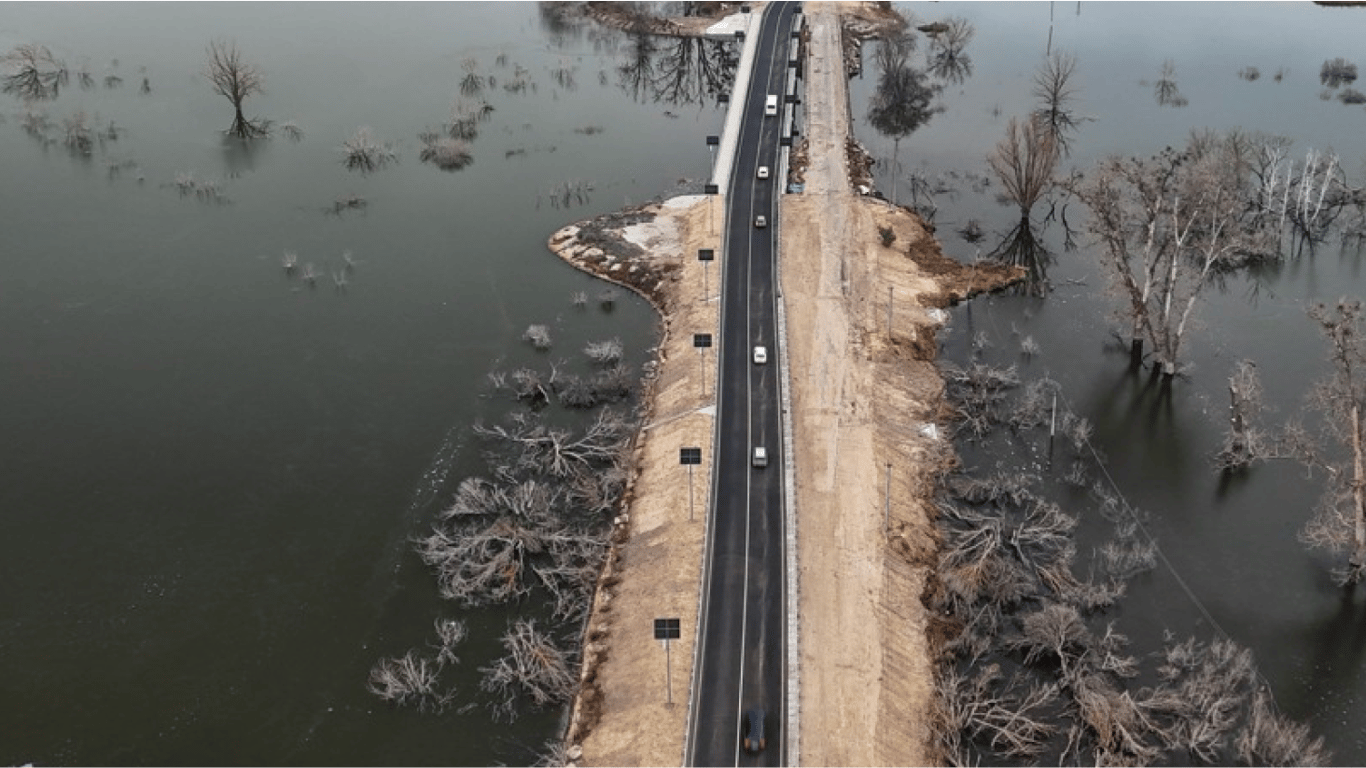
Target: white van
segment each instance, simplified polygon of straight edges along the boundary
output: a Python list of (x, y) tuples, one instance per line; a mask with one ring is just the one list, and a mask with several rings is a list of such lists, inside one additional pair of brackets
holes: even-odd
[(774, 116), (777, 114), (778, 102), (778, 96), (770, 94), (766, 96), (765, 109), (765, 116)]
[(757, 446), (753, 448), (752, 466), (756, 468), (762, 468), (766, 467), (768, 462), (766, 448), (761, 446)]

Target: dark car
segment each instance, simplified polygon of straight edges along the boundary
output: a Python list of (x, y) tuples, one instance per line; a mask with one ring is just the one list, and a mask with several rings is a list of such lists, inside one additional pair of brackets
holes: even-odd
[(762, 708), (756, 707), (745, 711), (744, 737), (743, 741), (745, 750), (751, 752), (758, 752), (764, 750), (766, 743), (764, 722), (765, 714)]

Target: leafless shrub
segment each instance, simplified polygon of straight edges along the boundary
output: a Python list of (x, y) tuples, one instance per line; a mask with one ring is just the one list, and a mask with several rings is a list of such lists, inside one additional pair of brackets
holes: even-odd
[(1156, 543), (1146, 538), (1140, 537), (1136, 524), (1131, 521), (1117, 523), (1115, 536), (1104, 543), (1098, 550), (1099, 559), (1102, 567), (1113, 581), (1125, 582), (1140, 573), (1154, 569), (1157, 564), (1157, 552)]
[(302, 140), (306, 133), (297, 124), (293, 119), (282, 123), (280, 126), (282, 133), (291, 141), (297, 142)]
[(1265, 689), (1259, 688), (1254, 695), (1249, 720), (1237, 738), (1236, 747), (1239, 759), (1246, 765), (1287, 766), (1324, 766), (1330, 764), (1330, 753), (1325, 749), (1322, 737), (1312, 738), (1308, 726), (1294, 722), (1275, 711), (1274, 704)]
[(45, 137), (48, 129), (52, 126), (44, 109), (34, 104), (26, 104), (20, 123), (25, 132), (32, 136), (39, 138)]
[(1257, 683), (1251, 652), (1226, 639), (1218, 639), (1206, 644), (1190, 638), (1180, 643), (1169, 643), (1164, 650), (1163, 664), (1157, 668), (1162, 681), (1155, 704), (1149, 707), (1168, 720), (1161, 733), (1167, 748), (1185, 751), (1192, 759), (1207, 763), (1218, 763), (1240, 714)]
[(986, 234), (978, 220), (974, 218), (968, 221), (966, 225), (956, 231), (966, 242), (973, 244), (979, 243), (985, 238)]
[(349, 139), (344, 142), (340, 149), (343, 155), (343, 161), (348, 169), (369, 173), (383, 168), (392, 163), (397, 162), (397, 155), (391, 144), (377, 141), (368, 127), (362, 127)]
[(461, 79), (460, 86), (461, 93), (467, 96), (472, 96), (477, 95), (482, 92), (484, 85), (484, 78), (476, 72), (470, 71)]
[(323, 275), (312, 263), (306, 263), (301, 274), (301, 278), (311, 286), (315, 286), (317, 279)]
[(290, 250), (283, 250), (281, 257), (281, 264), (286, 273), (291, 274), (297, 269), (298, 261), (298, 253)]
[(563, 739), (553, 739), (546, 742), (542, 750), (532, 764), (532, 768), (562, 768), (574, 762), (569, 756), (569, 747)]
[(587, 291), (576, 291), (571, 294), (571, 301), (575, 307), (582, 308), (586, 306), (588, 299)]
[(1056, 728), (1046, 720), (1047, 710), (1057, 698), (1058, 690), (1053, 685), (1035, 686), (1021, 693), (1022, 683), (1017, 677), (1002, 687), (999, 683), (1002, 677), (999, 665), (989, 663), (973, 678), (962, 676), (952, 668), (941, 679), (931, 716), (931, 727), (942, 751), (951, 765), (970, 765), (975, 763), (970, 747), (972, 740), (979, 740), (1000, 754), (1016, 758), (1030, 758), (1040, 755)]
[(438, 652), (437, 664), (458, 663), (459, 659), (454, 652), (454, 648), (466, 638), (468, 631), (465, 622), (453, 619), (436, 619), (433, 624), (438, 640), (437, 648)]
[[(1060, 402), (1061, 386), (1057, 381), (1046, 376), (1032, 381), (1026, 385), (1009, 414), (1008, 422), (1015, 431), (1052, 425), (1057, 419)], [(1021, 342), (1022, 352), (1025, 352), (1025, 341), (1033, 341), (1031, 336)], [(1067, 409), (1065, 401), (1061, 401), (1064, 417)], [(1026, 354), (1037, 354), (1037, 347), (1034, 352)]]
[(1081, 722), (1096, 741), (1096, 762), (1108, 765), (1151, 765), (1160, 754), (1159, 747), (1146, 739), (1155, 729), (1155, 724), (1141, 703), (1135, 700), (1128, 691), (1121, 691), (1101, 673), (1089, 672), (1078, 676), (1071, 689), (1072, 701)]
[(72, 153), (87, 156), (91, 155), (95, 141), (86, 113), (78, 110), (72, 117), (63, 120), (64, 138), (63, 143)]
[(440, 712), (453, 698), (454, 690), (442, 691), (438, 689), (440, 664), (410, 651), (400, 658), (382, 659), (372, 668), (367, 686), (369, 691), (384, 700), (402, 706), (415, 706), (421, 711)]
[(491, 665), (483, 668), (482, 689), (502, 698), (494, 707), (495, 717), (515, 720), (518, 714), (518, 703), (527, 699), (536, 708), (558, 705), (568, 701), (577, 687), (576, 665), (568, 653), (557, 646), (550, 636), (537, 629), (534, 620), (518, 619), (501, 639), (506, 653)]
[(622, 359), (623, 350), (620, 338), (587, 343), (583, 353), (597, 365), (612, 365), (617, 363)]
[(453, 171), (460, 170), (469, 165), (472, 160), (472, 155), (468, 143), (462, 140), (432, 133), (422, 133), (419, 138), (423, 145), (419, 157), (420, 161), (430, 163), (445, 171)]
[(592, 383), (578, 376), (567, 376), (562, 378), (556, 388), (556, 392), (559, 402), (566, 407), (577, 409), (592, 408), (600, 403)]
[(354, 210), (361, 210), (368, 206), (368, 200), (353, 193), (338, 198), (334, 200), (331, 207), (323, 210), (332, 215), (339, 216), (347, 211)]
[(573, 132), (585, 135), (593, 135), (601, 133), (605, 130), (602, 125), (585, 125), (587, 126), (576, 127)]
[(213, 180), (200, 180), (195, 177), (194, 172), (180, 172), (175, 175), (172, 185), (177, 189), (181, 197), (188, 197), (192, 196), (201, 202), (209, 203), (222, 204), (229, 202), (223, 191), (221, 182)]
[(1356, 81), (1358, 74), (1357, 66), (1344, 58), (1339, 57), (1331, 60), (1325, 60), (1320, 71), (1320, 79), (1322, 84), (1330, 88), (1336, 88), (1344, 84), (1349, 84)]
[(949, 361), (940, 366), (946, 381), (946, 391), (955, 408), (954, 417), (960, 431), (966, 430), (974, 440), (982, 438), (1003, 419), (1002, 406), (1009, 390), (1020, 384), (1016, 367), (996, 368), (980, 363), (974, 363), (964, 369)]
[(1250, 82), (1258, 80), (1261, 75), (1260, 70), (1254, 66), (1248, 66), (1239, 70), (1237, 74), (1239, 78)]
[(1366, 104), (1366, 94), (1349, 87), (1338, 93), (1338, 98), (1343, 104), (1352, 105)]
[(68, 82), (69, 72), (65, 64), (54, 57), (46, 47), (34, 44), (20, 44), (0, 58), (4, 73), (2, 90), (26, 100), (41, 100), (56, 99), (61, 87)]
[(537, 350), (546, 350), (550, 348), (552, 344), (550, 332), (548, 326), (541, 324), (532, 324), (526, 329), (522, 335), (522, 340), (530, 342)]
[(123, 78), (116, 74), (109, 74), (104, 77), (103, 81), (105, 89), (112, 89), (121, 86), (123, 82)]
[(609, 287), (604, 289), (597, 294), (597, 300), (601, 307), (605, 309), (609, 309), (613, 307), (619, 295), (619, 291), (615, 288)]

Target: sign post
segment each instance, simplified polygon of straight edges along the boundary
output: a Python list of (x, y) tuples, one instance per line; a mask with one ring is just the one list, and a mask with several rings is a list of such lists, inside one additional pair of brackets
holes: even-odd
[(704, 268), (704, 289), (702, 302), (707, 302), (709, 298), (708, 273), (708, 269), (710, 262), (714, 260), (714, 249), (698, 249), (698, 259), (702, 264)]
[(712, 347), (712, 335), (709, 333), (694, 333), (694, 345), (699, 351), (701, 366), (702, 392), (704, 399), (706, 396), (705, 349)]
[(670, 706), (672, 705), (671, 692), (671, 679), (670, 640), (679, 639), (681, 635), (680, 624), (680, 618), (655, 618), (654, 623), (654, 639), (663, 641), (666, 654), (666, 703)]
[(680, 450), (680, 464), (688, 466), (689, 478), (689, 522), (693, 521), (694, 517), (693, 472), (693, 466), (701, 464), (701, 451), (700, 447), (682, 447)]

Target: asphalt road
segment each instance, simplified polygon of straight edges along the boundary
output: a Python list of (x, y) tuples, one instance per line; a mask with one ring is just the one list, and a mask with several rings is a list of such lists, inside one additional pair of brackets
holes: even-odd
[[(690, 765), (786, 765), (785, 740), (786, 663), (785, 522), (782, 493), (783, 469), (775, 291), (776, 202), (783, 176), (777, 166), (781, 115), (764, 116), (765, 96), (775, 94), (783, 101), (792, 18), (797, 2), (768, 5), (760, 33), (729, 186), (719, 347), (720, 362), (713, 492), (695, 685), (684, 761)], [(741, 718), (744, 711), (757, 706), (766, 711), (766, 748), (755, 755), (742, 749)], [(768, 451), (768, 467), (751, 467), (752, 448), (763, 445)], [(751, 357), (756, 344), (768, 347), (768, 363), (756, 365)], [(770, 167), (769, 179), (756, 178), (758, 166)], [(768, 227), (755, 227), (758, 214), (767, 217)]]

